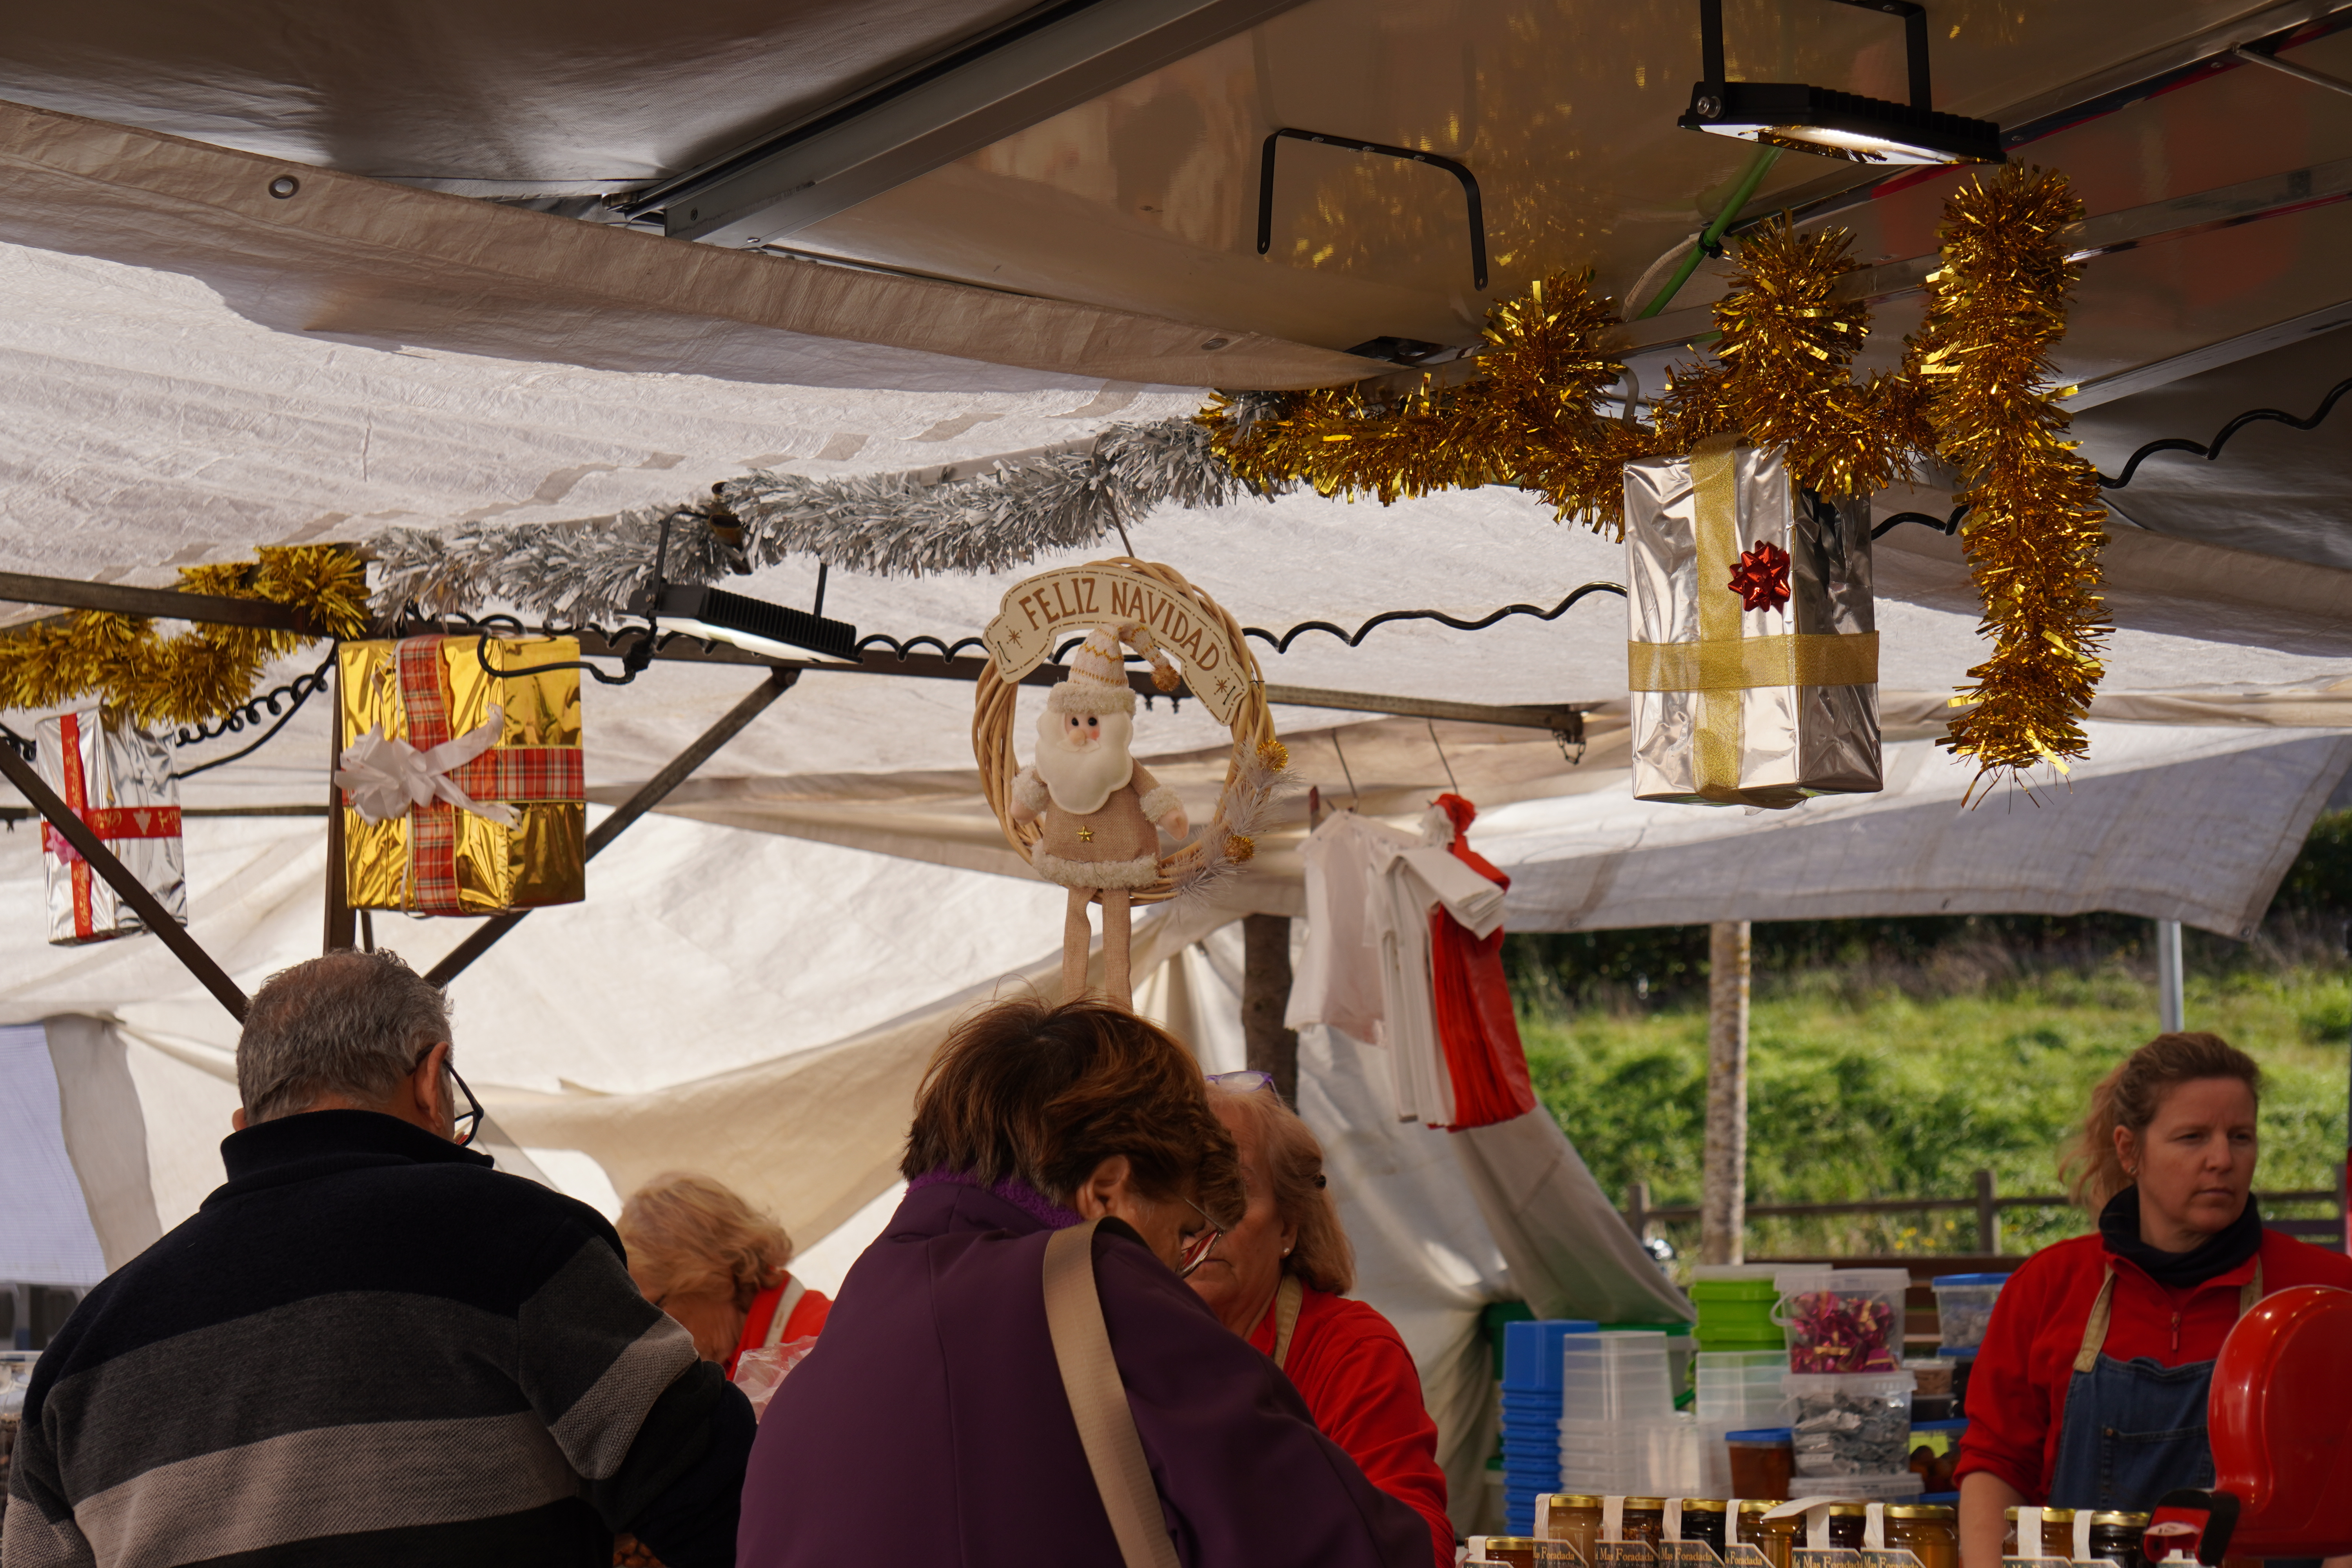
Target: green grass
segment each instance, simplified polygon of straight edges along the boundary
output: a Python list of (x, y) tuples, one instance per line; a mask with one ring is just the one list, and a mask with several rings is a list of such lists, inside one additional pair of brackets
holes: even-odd
[[(1784, 976), (1761, 975), (1751, 1013), (1748, 1201), (1761, 1203), (1971, 1195), (1975, 1170), (1991, 1169), (2003, 1194), (2057, 1194), (2059, 1147), (2079, 1124), (2092, 1082), (2156, 1031), (2157, 999), (2139, 965), (2121, 960), (1979, 980), (1963, 974), (1944, 986), (1874, 978), (1867, 965), (1841, 964)], [(1647, 1179), (1655, 1205), (1696, 1203), (1702, 1159), (1706, 1017), (1703, 996), (1679, 993), (1670, 1004), (1643, 1012), (1624, 994), (1573, 1004), (1559, 985), (1521, 984), (1522, 1026), (1537, 1091), (1621, 1205), (1632, 1181)], [(2352, 973), (2337, 966), (2231, 965), (2191, 973), (2185, 991), (2188, 1027), (2215, 1031), (2256, 1057), (2266, 1073), (2258, 1189), (2331, 1188), (2346, 1146), (2347, 1035), (2352, 1032)], [(1751, 1222), (1746, 1242), (1750, 1255), (1969, 1252), (1977, 1246), (1973, 1214), (1945, 1210), (1933, 1215)], [(2088, 1228), (2079, 1211), (2005, 1210), (2003, 1250), (2018, 1254)], [(1696, 1252), (1696, 1225), (1661, 1226), (1685, 1258)], [(2325, 1204), (2271, 1209), (2266, 1217), (2333, 1213)]]

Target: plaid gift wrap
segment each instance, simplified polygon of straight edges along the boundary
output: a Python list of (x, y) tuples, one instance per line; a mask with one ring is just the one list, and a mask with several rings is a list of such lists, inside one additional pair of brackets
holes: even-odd
[(1702, 442), (1690, 456), (1645, 459), (1625, 467), (1633, 795), (1643, 800), (1784, 807), (1818, 794), (1874, 792), (1882, 788), (1876, 647), (1871, 585), (1870, 511), (1866, 497), (1832, 503), (1791, 488), (1780, 448), (1758, 448), (1722, 436)]
[[(187, 918), (181, 816), (171, 751), (163, 741), (141, 730), (126, 717), (91, 708), (65, 712), (35, 725), (36, 768), (46, 784), (184, 926)], [(71, 945), (143, 932), (147, 924), (48, 823), (42, 823), (42, 838), (51, 943)]]
[[(339, 651), (341, 753), (372, 731), (425, 753), (480, 728), (495, 708), (502, 710), (502, 729), (494, 747), (446, 771), (446, 781), (488, 814), (470, 811), (437, 796), (383, 821), (370, 822), (343, 796), (346, 891), (352, 907), (449, 915), (488, 915), (584, 899), (584, 809), (579, 672), (569, 669), (501, 679), (484, 671), (483, 660), (499, 670), (578, 660), (577, 639), (430, 637), (344, 643)], [(511, 825), (491, 820), (509, 809)]]

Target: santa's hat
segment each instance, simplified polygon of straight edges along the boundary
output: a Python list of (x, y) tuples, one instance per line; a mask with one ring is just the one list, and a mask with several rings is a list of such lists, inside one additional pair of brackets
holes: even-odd
[(1097, 626), (1071, 657), (1068, 677), (1050, 692), (1046, 704), (1050, 711), (1066, 714), (1134, 713), (1135, 693), (1126, 681), (1124, 652), (1118, 631), (1108, 626)]

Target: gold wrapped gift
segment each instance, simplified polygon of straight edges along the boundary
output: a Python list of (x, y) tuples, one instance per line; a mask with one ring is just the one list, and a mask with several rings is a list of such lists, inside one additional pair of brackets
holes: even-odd
[(1758, 448), (1722, 436), (1700, 443), (1691, 456), (1644, 459), (1625, 467), (1625, 533), (1629, 592), (1633, 792), (1638, 799), (1782, 808), (1821, 793), (1872, 793), (1882, 787), (1877, 699), (1877, 644), (1872, 602), (1869, 506), (1864, 497), (1832, 504), (1791, 486), (1780, 448)]
[[(484, 661), (499, 670), (577, 661), (577, 639), (436, 637), (344, 643), (340, 650), (340, 748), (347, 895), (352, 907), (452, 915), (488, 915), (584, 899), (584, 806), (579, 670), (573, 668), (501, 678), (485, 671)], [(495, 708), (499, 727), (488, 729)]]

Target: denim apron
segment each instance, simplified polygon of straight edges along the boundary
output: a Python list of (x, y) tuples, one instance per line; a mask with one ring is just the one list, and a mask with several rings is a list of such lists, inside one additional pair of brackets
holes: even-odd
[[(2102, 1353), (2110, 1321), (2116, 1266), (2111, 1258), (2090, 1315), (2070, 1380), (2048, 1501), (2052, 1507), (2147, 1512), (2171, 1489), (2211, 1487), (2215, 1469), (2207, 1435), (2208, 1396), (2215, 1363), (2210, 1360), (2168, 1368), (2148, 1357), (2120, 1363)], [(2258, 1258), (2252, 1279), (2241, 1289), (2241, 1317), (2263, 1296), (2263, 1268)]]

